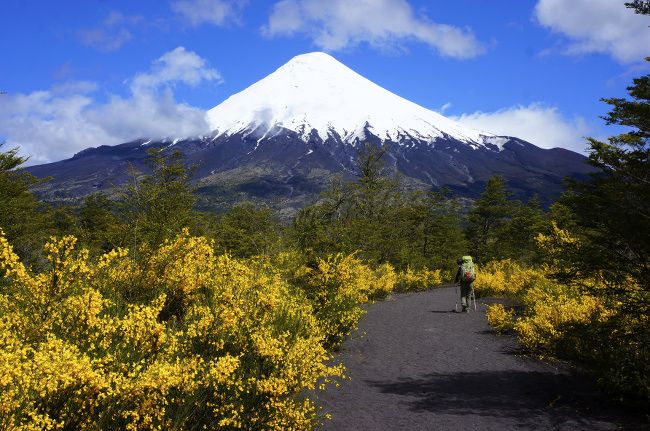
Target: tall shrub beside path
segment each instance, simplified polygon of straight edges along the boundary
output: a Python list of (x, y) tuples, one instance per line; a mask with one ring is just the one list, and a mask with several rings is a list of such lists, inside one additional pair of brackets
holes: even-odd
[(273, 266), (213, 255), (213, 245), (208, 239), (181, 234), (158, 249), (146, 262), (133, 261), (125, 250), (115, 250), (92, 261), (85, 250), (75, 249), (75, 238), (52, 239), (46, 247), (50, 270), (34, 275), (19, 260), (4, 236), (0, 237), (0, 429), (13, 430), (59, 429), (66, 430), (126, 429), (131, 430), (240, 429), (298, 430), (311, 429), (318, 419), (316, 406), (301, 393), (342, 374), (341, 367), (327, 365), (330, 358), (314, 305), (301, 290), (289, 285)]

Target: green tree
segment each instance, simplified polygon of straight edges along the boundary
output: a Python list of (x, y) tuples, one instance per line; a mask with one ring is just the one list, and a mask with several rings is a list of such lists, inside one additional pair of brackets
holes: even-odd
[(280, 227), (273, 218), (272, 210), (265, 208), (259, 208), (249, 203), (242, 203), (234, 207), (219, 220), (216, 229), (216, 243), (218, 252), (226, 252), (238, 257), (245, 258), (269, 253), (278, 248), (280, 241)]
[(360, 149), (357, 158), (358, 179), (354, 181), (344, 182), (339, 179), (334, 179), (317, 204), (304, 208), (296, 217), (293, 227), (293, 232), (301, 249), (312, 257), (335, 252), (359, 252), (364, 259), (375, 262), (386, 261), (387, 243), (393, 234), (386, 223), (389, 209), (400, 196), (398, 179), (385, 176), (383, 159), (387, 149), (367, 144)]
[(398, 233), (404, 251), (402, 261), (395, 259), (396, 266), (403, 268), (407, 266), (436, 268), (448, 271), (452, 271), (455, 267), (457, 257), (467, 253), (467, 243), (460, 225), (460, 210), (457, 204), (452, 200), (448, 199), (447, 192), (443, 191), (423, 194), (413, 193), (407, 194), (406, 204), (401, 208), (401, 212), (405, 213), (400, 222), (394, 226)]
[(350, 251), (360, 251), (360, 256), (373, 263), (391, 262), (395, 251), (399, 249), (399, 230), (395, 228), (399, 225), (399, 217), (395, 210), (403, 206), (404, 192), (399, 175), (389, 176), (386, 171), (384, 158), (388, 148), (367, 144), (361, 148), (357, 158), (358, 180), (348, 184), (349, 207), (348, 211), (349, 217), (345, 224), (349, 241)]
[(41, 180), (23, 170), (19, 169), (27, 160), (28, 158), (17, 156), (18, 149), (12, 149), (6, 152), (0, 152), (0, 227), (21, 257), (32, 264), (39, 254), (43, 240), (48, 234), (50, 228), (45, 217), (47, 206), (40, 203), (31, 191), (31, 187), (41, 183)]
[(354, 210), (363, 220), (375, 220), (383, 215), (382, 210), (389, 205), (394, 197), (396, 190), (399, 187), (398, 180), (385, 175), (385, 162), (384, 157), (387, 153), (387, 148), (375, 146), (371, 144), (365, 144), (361, 149), (357, 157), (357, 169), (359, 173), (358, 181), (350, 183), (351, 192), (355, 197), (353, 201)]
[(581, 338), (587, 346), (581, 349), (586, 361), (602, 375), (601, 381), (610, 389), (627, 395), (626, 401), (647, 403), (650, 398), (650, 335), (650, 224), (650, 74), (634, 80), (628, 91), (630, 97), (602, 99), (613, 108), (605, 118), (607, 124), (625, 126), (626, 132), (611, 137), (605, 142), (590, 138), (589, 162), (599, 170), (586, 181), (573, 180), (568, 183), (568, 192), (561, 198), (561, 204), (573, 214), (562, 222), (578, 240), (577, 244), (567, 244), (554, 254), (557, 279), (580, 288), (606, 302), (616, 312), (604, 322), (595, 322), (585, 327)]
[(389, 175), (384, 164), (385, 148), (367, 145), (360, 150), (357, 163), (358, 177), (356, 181), (343, 182), (339, 179), (334, 180), (317, 204), (306, 207), (297, 216), (291, 229), (299, 247), (311, 260), (321, 255), (342, 252), (348, 253), (355, 252), (363, 259), (376, 264), (387, 262), (400, 269), (411, 267), (433, 267), (443, 269), (454, 263), (457, 256), (465, 251), (465, 242), (459, 226), (458, 208), (441, 193), (428, 193), (407, 191), (399, 175)]
[(512, 217), (504, 223), (498, 231), (495, 246), (493, 253), (496, 258), (510, 258), (528, 264), (540, 263), (540, 257), (537, 244), (535, 239), (539, 233), (544, 232), (547, 225), (545, 215), (540, 206), (540, 202), (536, 195), (525, 205), (518, 201), (512, 201)]
[(638, 14), (650, 15), (650, 0), (634, 0), (631, 2), (624, 3), (626, 7), (634, 9)]
[(125, 226), (121, 239), (117, 242), (131, 248), (135, 251), (143, 247), (157, 246), (165, 240), (177, 235), (183, 228), (191, 226), (194, 218), (193, 207), (195, 200), (192, 187), (190, 183), (191, 171), (183, 164), (183, 155), (179, 152), (168, 154), (156, 149), (150, 149), (148, 161), (152, 170), (152, 174), (142, 176), (135, 170), (131, 168), (132, 181), (122, 188), (118, 201), (118, 213), (122, 218)]
[(613, 108), (605, 118), (607, 124), (627, 126), (629, 131), (609, 138), (607, 142), (589, 138), (590, 147), (589, 162), (599, 170), (587, 181), (570, 181), (569, 192), (561, 202), (573, 211), (584, 244), (578, 255), (566, 256), (577, 265), (583, 274), (600, 273), (614, 285), (625, 286), (629, 277), (639, 282), (646, 294), (642, 296), (617, 289), (610, 292), (636, 310), (640, 307), (648, 311), (648, 291), (650, 281), (650, 195), (650, 74), (634, 80), (634, 84), (627, 88), (631, 99), (617, 98), (602, 99)]
[(78, 223), (78, 219), (75, 206), (70, 205), (57, 205), (47, 210), (47, 216), (50, 221), (52, 229), (52, 235), (60, 236), (67, 235), (72, 235), (79, 237), (80, 233)]
[(499, 256), (501, 253), (498, 249), (498, 235), (501, 228), (512, 215), (513, 211), (513, 204), (508, 199), (510, 195), (506, 190), (506, 182), (502, 176), (493, 176), (487, 182), (481, 195), (468, 215), (468, 223), (466, 234), (470, 249), (470, 253), (474, 256), (476, 262), (483, 263)]
[(118, 242), (122, 228), (115, 213), (115, 208), (116, 204), (105, 195), (100, 193), (95, 193), (86, 197), (79, 210), (79, 225), (81, 241), (89, 248), (105, 252), (110, 250), (119, 245)]

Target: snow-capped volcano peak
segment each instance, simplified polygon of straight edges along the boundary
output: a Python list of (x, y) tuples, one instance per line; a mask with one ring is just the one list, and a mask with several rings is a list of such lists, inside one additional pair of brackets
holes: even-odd
[(208, 117), (211, 127), (220, 135), (231, 135), (242, 131), (262, 128), (271, 131), (278, 126), (298, 132), (306, 140), (314, 129), (324, 142), (333, 130), (346, 142), (362, 137), (365, 129), (381, 139), (399, 142), (406, 136), (432, 142), (438, 138), (449, 137), (470, 144), (482, 144), (494, 135), (469, 128), (396, 95), (361, 76), (329, 55), (321, 52), (315, 52), (297, 56), (266, 77), (208, 111)]

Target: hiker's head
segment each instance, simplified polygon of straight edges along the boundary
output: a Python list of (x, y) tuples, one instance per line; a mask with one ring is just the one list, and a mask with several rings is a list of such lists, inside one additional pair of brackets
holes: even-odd
[(457, 264), (460, 265), (461, 265), (463, 261), (462, 257), (457, 259)]

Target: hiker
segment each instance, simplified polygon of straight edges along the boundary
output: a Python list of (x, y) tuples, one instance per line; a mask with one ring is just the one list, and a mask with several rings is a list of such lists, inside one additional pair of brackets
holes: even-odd
[(464, 256), (458, 260), (458, 270), (455, 279), (455, 283), (460, 283), (460, 294), (461, 298), (462, 312), (469, 312), (469, 308), (470, 294), (473, 288), (473, 283), (476, 277), (474, 265), (471, 256)]

